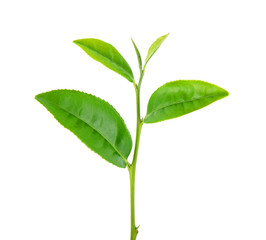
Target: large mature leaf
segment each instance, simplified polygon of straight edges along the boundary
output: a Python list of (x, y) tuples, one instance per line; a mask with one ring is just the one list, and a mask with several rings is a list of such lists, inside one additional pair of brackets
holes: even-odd
[(134, 41), (132, 40), (134, 39), (131, 39), (134, 46), (135, 50), (138, 60), (140, 72), (142, 71), (142, 61), (140, 53)]
[(116, 72), (121, 75), (127, 79), (131, 82), (134, 82), (134, 77), (131, 69), (129, 65), (120, 53), (110, 44), (98, 39), (88, 38), (87, 39), (83, 39), (75, 40), (74, 43), (81, 47), (87, 54), (95, 60), (101, 63), (110, 69)]
[(147, 63), (154, 54), (156, 52), (163, 42), (167, 37), (169, 34), (169, 33), (165, 35), (158, 38), (150, 47), (148, 51), (148, 53), (146, 57), (145, 64), (146, 65)]
[(91, 149), (103, 158), (117, 166), (122, 168), (126, 167), (127, 158), (132, 148), (132, 140), (129, 132), (123, 120), (116, 110), (108, 103), (103, 100), (92, 95), (77, 91), (71, 90), (56, 90), (40, 94), (35, 97), (41, 104), (45, 106), (50, 113), (66, 128), (72, 132), (84, 143)]
[(146, 116), (144, 120), (145, 123), (153, 123), (161, 121), (178, 117), (202, 108), (218, 100), (228, 96), (228, 92), (225, 90), (213, 84), (208, 83), (203, 81), (195, 80), (180, 80), (167, 83), (155, 91), (150, 98), (148, 105), (147, 112)]

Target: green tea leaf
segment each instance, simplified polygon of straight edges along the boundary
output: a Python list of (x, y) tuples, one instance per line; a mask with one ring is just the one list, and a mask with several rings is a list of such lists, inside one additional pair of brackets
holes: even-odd
[(169, 82), (162, 86), (153, 93), (148, 103), (147, 112), (146, 116), (144, 120), (145, 123), (153, 123), (161, 121), (178, 117), (202, 108), (214, 102), (227, 96), (229, 93), (225, 90), (213, 84), (208, 83), (203, 81), (195, 80), (179, 80), (177, 81)]
[(127, 159), (132, 147), (132, 141), (131, 136), (123, 120), (117, 111), (108, 103), (101, 99), (86, 93), (73, 90), (54, 90), (52, 91), (40, 94), (35, 97), (55, 118), (60, 123), (66, 128), (76, 135), (84, 144), (103, 158), (113, 164), (124, 169), (126, 167)]
[(146, 57), (145, 64), (146, 65), (150, 59), (158, 49), (161, 45), (165, 39), (166, 39), (169, 34), (169, 33), (165, 35), (158, 38), (150, 47), (148, 51), (148, 53)]
[(112, 70), (121, 75), (131, 82), (134, 82), (134, 77), (131, 69), (129, 65), (120, 53), (110, 44), (100, 40), (99, 39), (87, 38), (88, 39), (83, 39), (75, 40), (74, 43), (78, 45), (80, 47), (91, 57), (95, 60), (101, 63), (108, 68)]
[(142, 61), (140, 53), (134, 41), (132, 40), (134, 39), (131, 39), (135, 49), (138, 60), (140, 72), (142, 72)]

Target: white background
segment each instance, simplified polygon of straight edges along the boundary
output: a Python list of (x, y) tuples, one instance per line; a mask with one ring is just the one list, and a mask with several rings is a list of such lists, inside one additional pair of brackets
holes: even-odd
[(239, 1), (235, 0), (213, 1), (168, 1), (106, 1), (60, 1), (56, 0), (38, 1), (9, 1), (0, 2), (0, 19), (1, 29), (0, 48), (1, 114), (0, 135), (1, 139), (0, 164), (0, 240), (108, 240), (129, 240), (129, 180), (127, 170), (118, 168), (108, 163), (89, 150), (71, 133), (58, 124), (53, 118), (34, 98), (36, 94), (50, 90), (63, 88), (80, 90), (94, 94), (110, 102), (123, 117), (134, 139), (135, 135), (135, 99), (133, 86), (124, 78), (94, 61), (72, 42), (76, 39), (93, 37), (101, 39), (114, 45), (131, 65), (136, 77), (138, 73), (137, 59), (130, 38), (134, 39), (144, 58), (151, 43), (158, 37), (169, 32), (169, 36), (148, 64), (143, 82), (141, 99), (142, 115), (145, 114), (147, 101), (154, 90), (168, 81), (183, 79), (198, 79), (214, 83), (228, 90), (231, 95), (203, 109), (180, 118), (156, 124), (144, 125), (142, 134), (136, 180), (136, 224), (140, 226), (138, 240), (160, 239), (175, 240), (266, 240), (266, 155), (265, 151), (266, 133), (265, 101), (266, 71), (265, 1)]

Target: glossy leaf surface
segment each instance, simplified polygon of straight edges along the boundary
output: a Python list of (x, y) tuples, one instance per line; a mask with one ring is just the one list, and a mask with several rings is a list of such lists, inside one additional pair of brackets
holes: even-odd
[(147, 63), (154, 54), (156, 52), (163, 42), (167, 37), (169, 34), (169, 33), (167, 34), (162, 36), (157, 39), (150, 47), (148, 51), (148, 53), (146, 57), (145, 64), (146, 65)]
[(108, 103), (101, 99), (87, 93), (71, 90), (56, 90), (40, 94), (35, 97), (55, 118), (60, 123), (66, 128), (76, 135), (80, 140), (92, 150), (101, 156), (101, 157), (117, 166), (122, 168), (126, 167), (127, 158), (130, 153), (132, 146), (132, 140), (129, 132), (123, 120), (116, 110)]
[(140, 72), (142, 71), (142, 61), (140, 53), (134, 41), (132, 40), (134, 39), (131, 39), (134, 46), (135, 50), (138, 60)]
[(108, 68), (112, 70), (121, 75), (131, 82), (134, 82), (134, 77), (131, 69), (129, 65), (120, 53), (110, 44), (98, 39), (88, 38), (87, 39), (83, 39), (75, 40), (74, 43), (78, 45), (80, 47), (91, 57), (95, 60), (101, 63)]
[(147, 123), (153, 123), (161, 121), (178, 117), (202, 108), (218, 100), (228, 96), (228, 92), (225, 90), (213, 84), (208, 83), (203, 81), (195, 80), (180, 80), (167, 83), (155, 91), (152, 95), (148, 103), (147, 113), (144, 122)]

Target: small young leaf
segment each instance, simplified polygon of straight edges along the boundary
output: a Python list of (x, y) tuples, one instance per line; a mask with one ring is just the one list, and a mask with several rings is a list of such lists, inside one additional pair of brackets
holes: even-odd
[(101, 99), (86, 93), (73, 90), (55, 90), (40, 94), (35, 97), (62, 125), (76, 135), (84, 144), (103, 158), (113, 164), (124, 169), (126, 167), (127, 159), (132, 147), (132, 141), (131, 136), (123, 120), (116, 110), (108, 103)]
[(131, 82), (134, 82), (134, 77), (131, 69), (129, 65), (120, 53), (110, 44), (105, 42), (98, 39), (89, 38), (87, 39), (83, 39), (75, 40), (74, 43), (81, 47), (87, 54), (95, 60), (101, 63), (108, 68), (116, 72), (124, 77)]
[(150, 47), (148, 51), (148, 53), (146, 57), (145, 64), (146, 65), (150, 59), (158, 49), (161, 45), (165, 39), (166, 39), (169, 34), (169, 33), (165, 35), (158, 38)]
[(162, 86), (154, 92), (150, 98), (148, 105), (147, 112), (146, 116), (144, 120), (145, 123), (153, 123), (161, 121), (178, 117), (202, 108), (214, 102), (227, 96), (229, 93), (225, 90), (213, 84), (208, 83), (203, 81), (195, 80), (180, 80), (176, 81), (170, 82)]
[(134, 39), (131, 39), (135, 49), (138, 60), (140, 72), (142, 72), (142, 61), (140, 53), (134, 41), (132, 40)]

